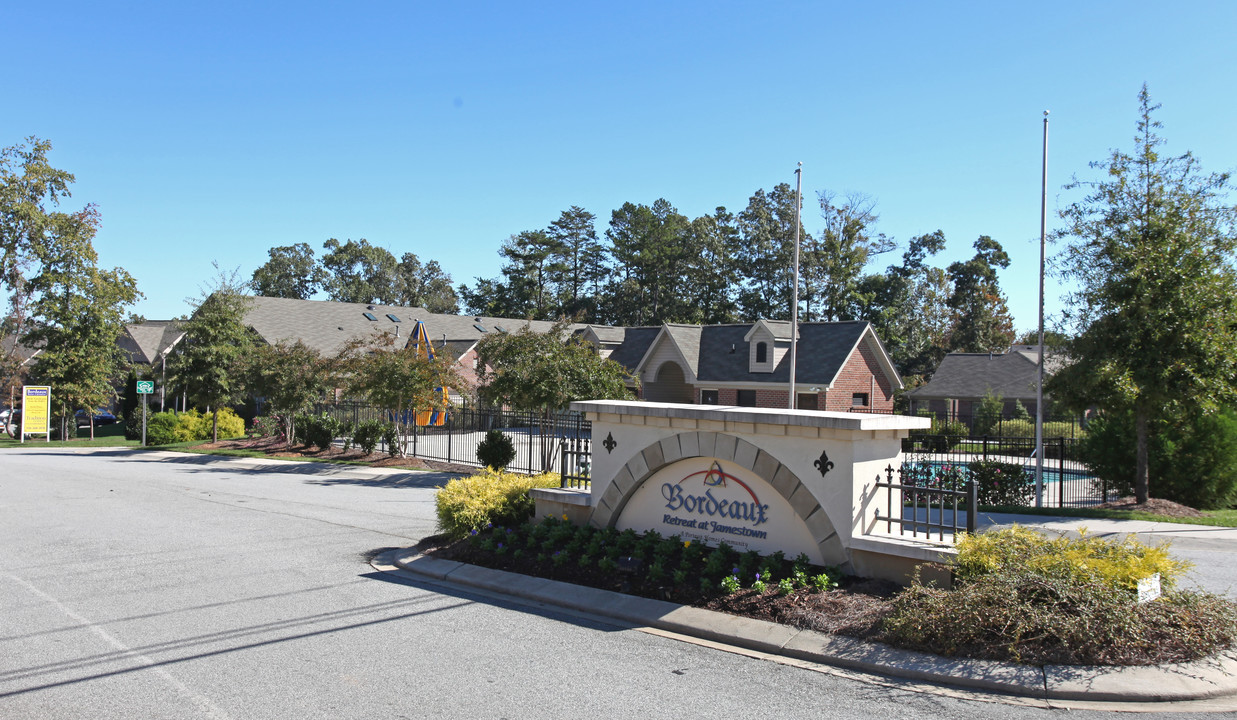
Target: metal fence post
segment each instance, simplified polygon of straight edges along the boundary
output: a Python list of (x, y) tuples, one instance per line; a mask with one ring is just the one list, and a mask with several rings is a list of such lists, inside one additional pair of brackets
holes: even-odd
[(978, 509), (977, 497), (977, 490), (976, 483), (972, 480), (968, 478), (966, 486), (968, 501), (967, 528), (967, 532), (971, 534), (976, 533)]

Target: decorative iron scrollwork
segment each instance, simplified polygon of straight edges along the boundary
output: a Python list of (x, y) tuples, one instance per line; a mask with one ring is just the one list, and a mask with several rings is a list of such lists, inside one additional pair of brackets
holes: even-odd
[(822, 451), (820, 458), (814, 461), (813, 465), (818, 469), (822, 477), (823, 478), (828, 472), (834, 468), (835, 464), (828, 458), (827, 453), (828, 452)]
[(613, 438), (612, 433), (608, 433), (606, 438), (602, 444), (606, 449), (608, 454), (612, 452), (615, 447), (617, 447), (617, 442)]

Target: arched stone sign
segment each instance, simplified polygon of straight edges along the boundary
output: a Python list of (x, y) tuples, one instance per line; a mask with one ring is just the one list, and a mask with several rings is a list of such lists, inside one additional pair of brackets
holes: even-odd
[(597, 526), (629, 527), (691, 537), (715, 546), (723, 540), (742, 550), (755, 549), (767, 554), (780, 550), (792, 558), (801, 551), (818, 564), (844, 564), (848, 558), (832, 522), (811, 491), (796, 477), (794, 472), (771, 454), (734, 435), (712, 432), (679, 433), (649, 445), (635, 455), (620, 469), (593, 512), (590, 522)]
[(839, 566), (858, 575), (908, 582), (919, 562), (940, 560), (953, 551), (938, 544), (903, 539), (883, 529), (880, 513), (888, 506), (890, 490), (876, 488), (888, 467), (901, 464), (901, 440), (913, 429), (928, 427), (928, 418), (630, 401), (589, 401), (572, 403), (572, 408), (586, 413), (592, 423), (591, 484), (589, 490), (545, 489), (534, 491), (538, 505), (594, 526), (653, 529), (664, 535), (694, 536), (713, 546), (722, 541), (766, 554), (781, 550), (790, 558), (802, 552), (816, 563)]

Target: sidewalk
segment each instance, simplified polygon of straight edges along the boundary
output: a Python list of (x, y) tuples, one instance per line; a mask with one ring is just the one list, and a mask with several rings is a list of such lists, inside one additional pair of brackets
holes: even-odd
[(1178, 538), (1197, 538), (1204, 537), (1210, 540), (1232, 541), (1237, 548), (1237, 528), (1137, 520), (1051, 516), (1040, 515), (979, 512), (977, 519), (977, 530), (982, 531), (992, 527), (1005, 526), (1016, 524), (1052, 532), (1077, 534), (1084, 527), (1091, 536), (1107, 536), (1134, 534), (1145, 540), (1159, 538), (1169, 539)]
[[(374, 560), (374, 568), (385, 571), (402, 570), (427, 579), (607, 617), (635, 627), (645, 627), (783, 657), (949, 687), (1020, 696), (1057, 706), (1086, 707), (1094, 703), (1117, 703), (1120, 710), (1170, 710), (1183, 703), (1194, 709), (1237, 712), (1237, 653), (1193, 663), (1136, 667), (1032, 666), (981, 660), (947, 658), (716, 612), (423, 556), (411, 549), (388, 551)], [(1055, 520), (1038, 516), (1036, 521)]]

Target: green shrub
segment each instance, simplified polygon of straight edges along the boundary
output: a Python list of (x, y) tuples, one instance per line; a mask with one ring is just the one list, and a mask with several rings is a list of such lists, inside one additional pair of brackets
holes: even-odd
[(462, 538), (471, 531), (490, 525), (518, 525), (533, 515), (535, 504), (529, 494), (530, 489), (536, 487), (558, 487), (560, 483), (558, 476), (551, 473), (538, 476), (529, 476), (485, 469), (475, 475), (451, 480), (436, 494), (436, 508), (439, 528), (451, 538)]
[[(168, 411), (150, 415), (147, 420), (147, 445), (165, 445), (178, 442), (176, 431), (178, 422), (176, 413)], [(138, 431), (140, 438), (140, 424)]]
[(326, 412), (316, 415), (305, 414), (297, 416), (295, 433), (300, 443), (306, 445), (315, 446), (322, 450), (330, 449), (340, 430), (340, 422)]
[(281, 435), (283, 430), (283, 425), (282, 420), (278, 417), (270, 415), (254, 417), (251, 430), (251, 434), (260, 437), (273, 437)]
[[(245, 433), (245, 422), (232, 408), (221, 408), (218, 412), (218, 435), (219, 439), (243, 437)], [(207, 414), (206, 419), (206, 433), (202, 440), (210, 436), (212, 419)]]
[[(141, 408), (139, 406), (135, 411), (130, 413), (124, 420), (125, 436), (126, 440), (141, 440), (142, 434), (143, 416)], [(145, 420), (149, 424), (150, 420), (154, 413), (148, 408)]]
[(975, 461), (967, 466), (969, 479), (975, 481), (978, 504), (982, 506), (1024, 506), (1032, 499), (1034, 490), (1034, 476), (1019, 464), (994, 461)]
[[(1026, 528), (1016, 527), (961, 538), (954, 566), (955, 587), (951, 591), (916, 583), (895, 598), (892, 614), (883, 622), (881, 639), (897, 646), (943, 654), (1044, 664), (1132, 664), (1191, 660), (1217, 653), (1237, 641), (1237, 612), (1233, 603), (1218, 596), (1172, 590), (1188, 564), (1172, 558), (1164, 546), (1149, 546), (1130, 538), (1116, 542), (1092, 537), (1049, 539)], [(1158, 572), (1166, 595), (1152, 602), (1136, 602), (1136, 581)]]
[(373, 453), (377, 447), (385, 428), (384, 423), (378, 420), (368, 420), (360, 423), (356, 426), (353, 442), (367, 455)]
[[(1003, 420), (998, 429), (1001, 437), (1012, 437), (1035, 438), (1035, 424), (1033, 420), (1025, 419)], [(1066, 421), (1052, 421), (1043, 423), (1043, 438), (1068, 437), (1081, 437), (1086, 435), (1075, 423)]]
[(1160, 573), (1162, 588), (1169, 590), (1191, 565), (1187, 562), (1175, 560), (1169, 553), (1167, 545), (1146, 545), (1132, 536), (1116, 541), (1086, 535), (1084, 530), (1080, 538), (1061, 537), (1050, 539), (1028, 528), (1016, 525), (1009, 528), (965, 536), (956, 543), (957, 555), (954, 565), (955, 578), (960, 582), (967, 582), (983, 575), (1007, 571), (1016, 568), (1044, 576), (1073, 577), (1082, 582), (1100, 583), (1112, 590), (1134, 593), (1138, 580)]
[(401, 447), (401, 439), (397, 428), (394, 423), (385, 423), (382, 428), (381, 438), (386, 447), (387, 456), (394, 457), (399, 455)]
[(173, 429), (173, 433), (175, 437), (175, 442), (189, 442), (206, 439), (210, 434), (211, 422), (210, 417), (203, 414), (194, 409), (176, 415), (176, 423)]
[(1204, 593), (1178, 592), (1147, 603), (1134, 602), (1124, 593), (1115, 593), (1102, 583), (1088, 582), (1076, 576), (1054, 576), (1011, 567), (948, 590), (915, 583), (896, 597), (891, 614), (883, 621), (880, 640), (896, 646), (946, 655), (1042, 664), (1125, 665), (1188, 661), (1214, 655), (1232, 646), (1237, 637), (1237, 616), (1233, 603), (1221, 597)]
[(477, 459), (483, 466), (500, 471), (508, 466), (516, 457), (517, 452), (514, 446), (512, 439), (499, 430), (493, 429), (486, 432), (485, 438), (477, 447)]
[[(1192, 507), (1204, 509), (1225, 508), (1237, 502), (1237, 414), (1230, 410), (1219, 413), (1195, 415), (1155, 421), (1149, 424), (1148, 451), (1151, 496), (1170, 500)], [(1136, 443), (1133, 416), (1126, 413), (1107, 413), (1091, 421), (1086, 437), (1080, 445), (1081, 458), (1108, 489), (1119, 494), (1132, 494), (1134, 485)]]
[(995, 428), (1003, 416), (1004, 401), (1002, 396), (993, 393), (989, 390), (980, 401), (977, 406), (971, 430), (971, 434), (978, 436), (987, 435)]

